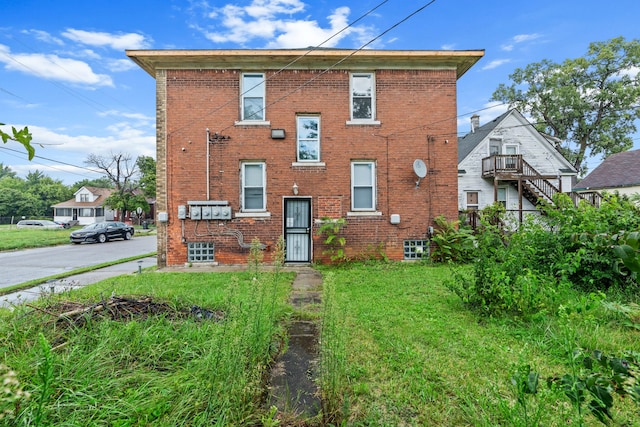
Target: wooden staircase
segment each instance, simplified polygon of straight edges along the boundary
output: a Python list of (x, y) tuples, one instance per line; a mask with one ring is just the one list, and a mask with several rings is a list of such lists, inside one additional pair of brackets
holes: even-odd
[[(562, 191), (552, 181), (560, 182), (558, 176), (544, 175), (539, 172), (519, 155), (495, 155), (483, 159), (483, 178), (493, 178), (503, 181), (507, 181), (517, 189), (521, 184), (522, 196), (535, 206), (542, 200), (549, 203), (553, 204), (554, 196)], [(568, 195), (576, 206), (583, 200), (598, 207), (601, 200), (601, 196), (598, 192), (583, 193), (569, 192)]]

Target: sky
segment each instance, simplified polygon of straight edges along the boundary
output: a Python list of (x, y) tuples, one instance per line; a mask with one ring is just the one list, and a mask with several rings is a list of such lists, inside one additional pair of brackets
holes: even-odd
[[(113, 153), (126, 153), (134, 159), (141, 155), (155, 157), (155, 80), (125, 56), (125, 49), (233, 49), (298, 48), (314, 46), (354, 49), (363, 48), (410, 50), (485, 50), (485, 56), (458, 81), (458, 130), (460, 137), (469, 131), (469, 117), (476, 112), (482, 125), (504, 112), (506, 107), (489, 101), (499, 83), (507, 83), (514, 70), (545, 59), (558, 62), (586, 55), (590, 43), (622, 36), (627, 40), (640, 39), (640, 0), (617, 0), (606, 2), (591, 0), (487, 1), (467, 0), (118, 0), (0, 0), (0, 122), (19, 128), (29, 126), (37, 156), (30, 162), (23, 147), (15, 142), (0, 145), (0, 162), (24, 178), (30, 172), (39, 171), (67, 185), (102, 176), (84, 163), (91, 154), (108, 157)], [(602, 161), (601, 157), (588, 160), (590, 171)], [(634, 136), (634, 149), (640, 149), (640, 133)]]

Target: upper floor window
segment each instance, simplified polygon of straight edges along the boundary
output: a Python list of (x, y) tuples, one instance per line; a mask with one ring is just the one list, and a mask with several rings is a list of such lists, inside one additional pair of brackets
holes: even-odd
[(351, 207), (352, 211), (374, 211), (376, 206), (375, 169), (375, 162), (371, 161), (355, 161), (351, 163), (351, 189), (352, 187)]
[(80, 194), (80, 202), (87, 202), (91, 201), (89, 199), (89, 195), (87, 194)]
[(366, 120), (370, 121), (375, 120), (375, 81), (373, 73), (353, 73), (351, 76), (351, 91), (350, 95), (351, 101), (351, 120)]
[(265, 77), (263, 73), (246, 73), (242, 75), (241, 96), (241, 120), (254, 121), (261, 121), (265, 120)]
[(242, 211), (262, 211), (266, 210), (266, 166), (264, 162), (247, 162), (242, 164), (241, 171), (241, 191)]
[(297, 116), (297, 160), (299, 161), (320, 162), (320, 116)]

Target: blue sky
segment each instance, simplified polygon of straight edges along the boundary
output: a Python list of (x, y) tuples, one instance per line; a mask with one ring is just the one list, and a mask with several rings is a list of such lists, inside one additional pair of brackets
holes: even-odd
[[(234, 0), (94, 0), (0, 0), (0, 121), (18, 127), (28, 125), (33, 135), (37, 156), (31, 163), (18, 143), (0, 144), (0, 162), (23, 177), (30, 171), (38, 170), (69, 185), (86, 178), (91, 179), (101, 176), (87, 169), (84, 163), (89, 154), (107, 155), (118, 152), (155, 157), (155, 81), (125, 56), (125, 49), (296, 48), (319, 45), (357, 19), (354, 26), (332, 38), (322, 47), (359, 48), (375, 39), (368, 47), (382, 49), (466, 50), (485, 49), (485, 57), (458, 81), (459, 135), (469, 132), (469, 115), (479, 110), (482, 125), (504, 111), (504, 106), (491, 107), (490, 98), (499, 83), (508, 83), (508, 76), (516, 69), (544, 59), (556, 61), (584, 56), (590, 42), (624, 36), (627, 40), (640, 39), (640, 2), (636, 0), (606, 2), (587, 0), (542, 0), (533, 2), (460, 0), (413, 1), (401, 0)], [(601, 158), (589, 160), (590, 170), (598, 165)], [(636, 135), (634, 148), (640, 148), (640, 135)]]

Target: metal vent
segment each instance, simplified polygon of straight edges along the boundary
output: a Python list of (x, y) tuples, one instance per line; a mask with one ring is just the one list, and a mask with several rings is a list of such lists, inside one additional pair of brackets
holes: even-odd
[(191, 242), (187, 244), (187, 258), (188, 262), (196, 263), (199, 262), (214, 262), (214, 242)]
[(416, 260), (429, 257), (429, 244), (428, 240), (404, 240), (404, 260)]

